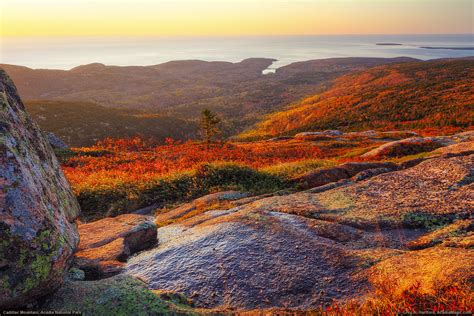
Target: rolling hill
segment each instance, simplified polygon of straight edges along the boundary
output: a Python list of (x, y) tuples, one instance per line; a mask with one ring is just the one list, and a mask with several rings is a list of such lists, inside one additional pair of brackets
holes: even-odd
[(91, 103), (85, 102), (47, 101), (27, 101), (25, 105), (29, 113), (38, 123), (43, 130), (54, 133), (72, 147), (92, 146), (96, 141), (106, 138), (126, 138), (136, 136), (140, 136), (160, 142), (171, 136), (176, 139), (185, 140), (196, 137), (197, 126), (193, 123), (173, 117), (156, 114), (148, 114), (133, 110), (128, 110), (108, 108)]
[(448, 127), (466, 128), (474, 124), (474, 58), (439, 60), (423, 62), (414, 62), (380, 66), (368, 70), (347, 74), (337, 79), (332, 87), (320, 95), (314, 95), (283, 110), (269, 115), (252, 129), (240, 135), (240, 138), (262, 138), (283, 135), (291, 135), (299, 132), (331, 129), (350, 130), (360, 130), (375, 129), (382, 130), (411, 128), (416, 129)]
[[(158, 65), (141, 67), (128, 67), (108, 66), (101, 64), (91, 64), (77, 67), (67, 71), (61, 70), (34, 69), (6, 64), (0, 65), (13, 79), (23, 100), (47, 101), (88, 102), (111, 108), (122, 108), (139, 110), (187, 120), (196, 120), (203, 108), (208, 108), (217, 113), (226, 120), (225, 135), (231, 135), (241, 132), (259, 121), (264, 116), (306, 96), (324, 91), (335, 78), (353, 71), (358, 71), (384, 64), (414, 61), (410, 58), (338, 58), (295, 63), (278, 69), (275, 74), (263, 75), (262, 71), (272, 64), (272, 59), (255, 58), (236, 63), (224, 62), (176, 61)], [(170, 130), (168, 136), (180, 138)]]

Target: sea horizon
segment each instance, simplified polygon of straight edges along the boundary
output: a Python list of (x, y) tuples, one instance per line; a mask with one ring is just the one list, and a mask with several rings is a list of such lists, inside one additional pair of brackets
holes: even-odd
[(319, 59), (349, 57), (409, 57), (425, 60), (474, 56), (474, 34), (408, 34), (329, 35), (257, 35), (235, 36), (120, 36), (24, 37), (3, 37), (0, 42), (0, 63), (18, 65), (38, 69), (49, 69), (68, 70), (81, 65), (96, 63), (118, 66), (147, 66), (160, 64), (172, 61), (193, 60), (238, 62), (250, 58), (268, 58), (277, 60), (269, 67), (268, 72), (295, 62)]

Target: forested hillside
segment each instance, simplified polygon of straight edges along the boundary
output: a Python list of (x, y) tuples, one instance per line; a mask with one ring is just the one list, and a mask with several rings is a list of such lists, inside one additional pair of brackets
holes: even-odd
[[(108, 66), (101, 64), (91, 64), (77, 67), (67, 71), (61, 70), (35, 69), (11, 65), (0, 65), (13, 79), (23, 100), (47, 101), (88, 102), (111, 108), (131, 109), (188, 120), (196, 120), (203, 108), (208, 108), (223, 118), (226, 123), (223, 127), (226, 136), (239, 133), (261, 120), (264, 115), (279, 110), (285, 106), (307, 96), (324, 91), (335, 78), (353, 71), (358, 71), (384, 64), (414, 61), (410, 58), (339, 58), (299, 62), (277, 69), (275, 74), (263, 75), (262, 71), (272, 64), (272, 59), (256, 58), (245, 60), (239, 63), (194, 61), (175, 61), (159, 65), (140, 67), (128, 67)], [(180, 138), (180, 134), (172, 128), (166, 132), (171, 137)], [(88, 122), (80, 122), (91, 126), (95, 126)], [(122, 134), (106, 136), (122, 137)], [(93, 137), (100, 138), (101, 134)]]
[(240, 136), (245, 137), (266, 137), (290, 134), (305, 131), (313, 131), (329, 129), (355, 130), (378, 129), (382, 130), (399, 129), (415, 129), (453, 127), (458, 128), (466, 128), (473, 125), (474, 119), (474, 58), (405, 63), (382, 66), (359, 72), (348, 74), (337, 79), (332, 87), (324, 93), (310, 97), (282, 111), (271, 114), (253, 129)]
[(54, 133), (69, 145), (78, 147), (92, 145), (99, 140), (109, 137), (124, 138), (138, 136), (160, 142), (171, 136), (177, 139), (184, 140), (196, 137), (197, 127), (194, 123), (173, 117), (157, 114), (149, 114), (134, 110), (128, 110), (108, 108), (87, 102), (43, 101), (30, 101), (25, 104), (28, 111), (44, 130)]

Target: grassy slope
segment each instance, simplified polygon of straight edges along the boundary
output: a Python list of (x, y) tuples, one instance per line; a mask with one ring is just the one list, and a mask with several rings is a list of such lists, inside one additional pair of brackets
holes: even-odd
[(299, 132), (330, 129), (357, 130), (378, 129), (382, 130), (410, 128), (419, 129), (434, 127), (457, 127), (464, 128), (472, 125), (474, 121), (474, 59), (469, 59), (459, 60), (441, 60), (426, 62), (416, 62), (382, 66), (344, 76), (336, 80), (334, 86), (324, 93), (309, 98), (285, 110), (270, 115), (252, 130), (240, 135), (243, 138), (253, 138), (292, 134)]

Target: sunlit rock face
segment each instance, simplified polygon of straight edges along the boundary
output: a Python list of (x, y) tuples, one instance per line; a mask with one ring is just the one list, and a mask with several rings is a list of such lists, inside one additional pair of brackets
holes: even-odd
[[(145, 281), (151, 290), (166, 290), (186, 294), (198, 307), (221, 308), (252, 309), (278, 307), (290, 307), (306, 309), (332, 302), (332, 299), (343, 299), (363, 284), (351, 281), (348, 277), (356, 268), (359, 261), (357, 257), (347, 252), (333, 240), (322, 236), (327, 228), (325, 223), (298, 216), (276, 212), (252, 210), (256, 205), (242, 208), (238, 207), (227, 211), (211, 211), (201, 216), (187, 220), (179, 225), (171, 225), (158, 229), (158, 235), (161, 245), (154, 249), (143, 252), (129, 260), (124, 272)], [(333, 225), (334, 230), (339, 229), (336, 238), (352, 239), (357, 237), (357, 230)], [(344, 290), (336, 292), (336, 288)]]
[(81, 224), (78, 228), (81, 239), (75, 256), (74, 265), (80, 269), (85, 271), (87, 279), (97, 279), (110, 277), (121, 272), (127, 258), (131, 255), (143, 250), (153, 247), (157, 242), (157, 228), (150, 217), (136, 214), (125, 214), (115, 217), (111, 217), (85, 224)]
[(3, 70), (0, 70), (0, 232), (0, 308), (17, 307), (27, 304), (31, 301), (52, 291), (61, 285), (64, 273), (67, 269), (79, 240), (76, 226), (74, 221), (81, 211), (61, 170), (60, 166), (46, 137), (27, 113), (13, 83)]
[(130, 258), (124, 268), (125, 273), (143, 280), (151, 290), (163, 290), (181, 293), (192, 299), (196, 307), (243, 310), (282, 308), (286, 309), (311, 310), (338, 301), (371, 295), (388, 283), (405, 290), (415, 283), (424, 291), (429, 291), (434, 285), (445, 286), (464, 280), (473, 280), (469, 262), (474, 261), (472, 233), (472, 207), (467, 201), (473, 201), (473, 184), (474, 157), (471, 153), (469, 143), (461, 149), (453, 146), (437, 156), (405, 169), (388, 170), (391, 165), (381, 168), (380, 164), (345, 164), (338, 167), (348, 173), (386, 170), (380, 174), (367, 174), (347, 179), (340, 185), (321, 190), (317, 188), (286, 195), (274, 195), (242, 202), (190, 216), (188, 211), (194, 202), (169, 211), (157, 217), (159, 222), (171, 218), (175, 221), (158, 229), (159, 246)]

